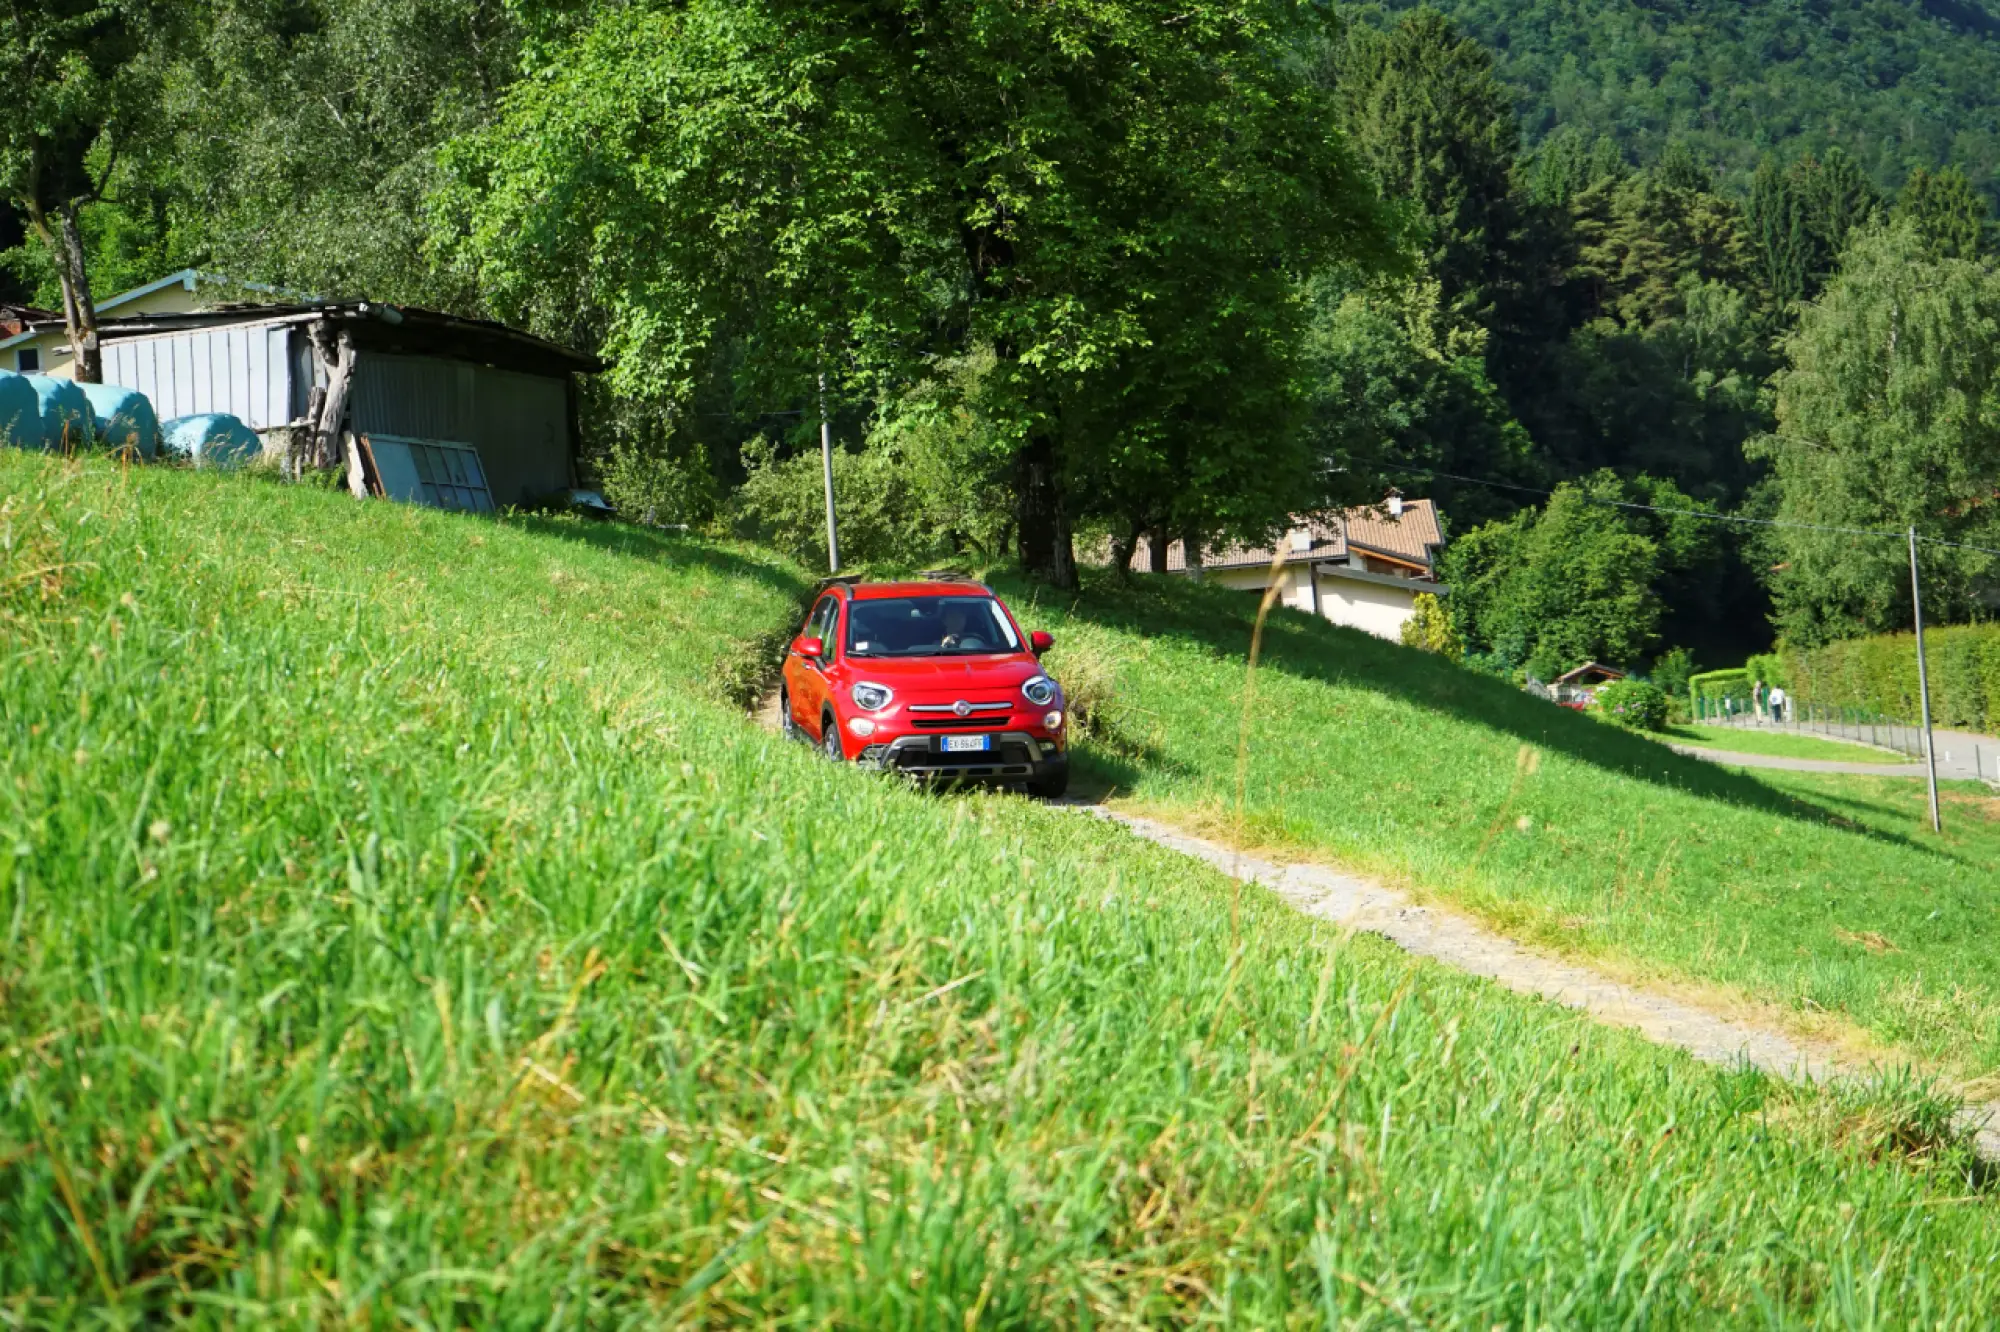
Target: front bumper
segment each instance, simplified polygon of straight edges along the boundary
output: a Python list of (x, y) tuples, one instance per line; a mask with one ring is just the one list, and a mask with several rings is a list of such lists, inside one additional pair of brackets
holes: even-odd
[(866, 745), (856, 760), (858, 765), (923, 779), (968, 782), (1018, 782), (1044, 776), (1068, 766), (1068, 756), (1059, 741), (1016, 730), (994, 733), (994, 748), (988, 752), (946, 753), (941, 750), (942, 735), (934, 733), (906, 735)]

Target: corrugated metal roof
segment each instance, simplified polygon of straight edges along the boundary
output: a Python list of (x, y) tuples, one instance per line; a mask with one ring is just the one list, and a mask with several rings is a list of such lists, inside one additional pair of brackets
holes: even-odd
[(572, 350), (527, 332), (500, 323), (414, 307), (364, 301), (283, 304), (231, 304), (200, 311), (149, 314), (101, 321), (98, 336), (105, 341), (220, 327), (312, 323), (324, 320), (353, 324), (375, 340), (409, 344), (395, 349), (417, 354), (453, 355), (480, 360), (482, 350), (530, 356), (552, 373), (599, 372), (606, 367), (597, 357)]

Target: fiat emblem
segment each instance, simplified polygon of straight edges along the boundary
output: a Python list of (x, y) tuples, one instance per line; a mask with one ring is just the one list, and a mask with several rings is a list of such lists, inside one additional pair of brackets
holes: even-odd
[(953, 710), (956, 715), (962, 718), (968, 716), (971, 710), (971, 705), (966, 700), (958, 700), (953, 706)]

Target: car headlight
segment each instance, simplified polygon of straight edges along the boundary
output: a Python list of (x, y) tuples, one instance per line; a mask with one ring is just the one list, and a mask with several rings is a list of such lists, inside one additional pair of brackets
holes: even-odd
[(887, 705), (893, 698), (893, 692), (884, 685), (871, 682), (857, 682), (851, 687), (850, 694), (857, 706), (869, 711), (879, 710)]
[(1043, 716), (1044, 728), (1052, 732), (1061, 729), (1064, 721), (1064, 713), (1060, 710), (1051, 710)]
[(1056, 698), (1058, 691), (1055, 682), (1045, 676), (1038, 676), (1026, 681), (1021, 687), (1024, 695), (1033, 705), (1046, 707)]

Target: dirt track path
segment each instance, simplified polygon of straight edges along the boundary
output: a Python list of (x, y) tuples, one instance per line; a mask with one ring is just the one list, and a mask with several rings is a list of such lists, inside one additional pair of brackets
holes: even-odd
[[(1229, 876), (1266, 887), (1302, 913), (1382, 936), (1408, 952), (1578, 1010), (1603, 1023), (1628, 1028), (1657, 1043), (1679, 1048), (1707, 1063), (1733, 1066), (1741, 1059), (1773, 1076), (1817, 1082), (1866, 1079), (1877, 1070), (1780, 1032), (1731, 1019), (1683, 1000), (1615, 981), (1585, 966), (1544, 957), (1461, 917), (1428, 908), (1383, 885), (1314, 865), (1278, 865), (1185, 833), (1159, 821), (1087, 804), (1076, 808), (1117, 823), (1149, 841), (1205, 862)], [(2000, 1162), (2000, 1101), (1967, 1104), (1960, 1113), (1960, 1123), (1974, 1134), (1980, 1156)]]
[[(1068, 801), (1064, 806), (1119, 824), (1137, 836), (1206, 863), (1233, 878), (1264, 886), (1302, 913), (1381, 936), (1406, 951), (1492, 981), (1518, 993), (1534, 995), (1574, 1008), (1604, 1024), (1628, 1028), (1656, 1043), (1679, 1048), (1707, 1063), (1731, 1066), (1742, 1060), (1775, 1077), (1821, 1082), (1866, 1079), (1878, 1070), (1781, 1032), (1728, 1018), (1682, 1000), (1617, 981), (1582, 965), (1555, 960), (1533, 952), (1462, 917), (1419, 905), (1402, 893), (1375, 882), (1311, 864), (1278, 865), (1183, 832), (1163, 822), (1082, 801)], [(1977, 1152), (1986, 1160), (2000, 1163), (2000, 1102), (1974, 1102), (1961, 1108), (1960, 1123), (1974, 1135)], [(780, 729), (776, 690), (753, 711), (753, 720), (771, 731)]]

